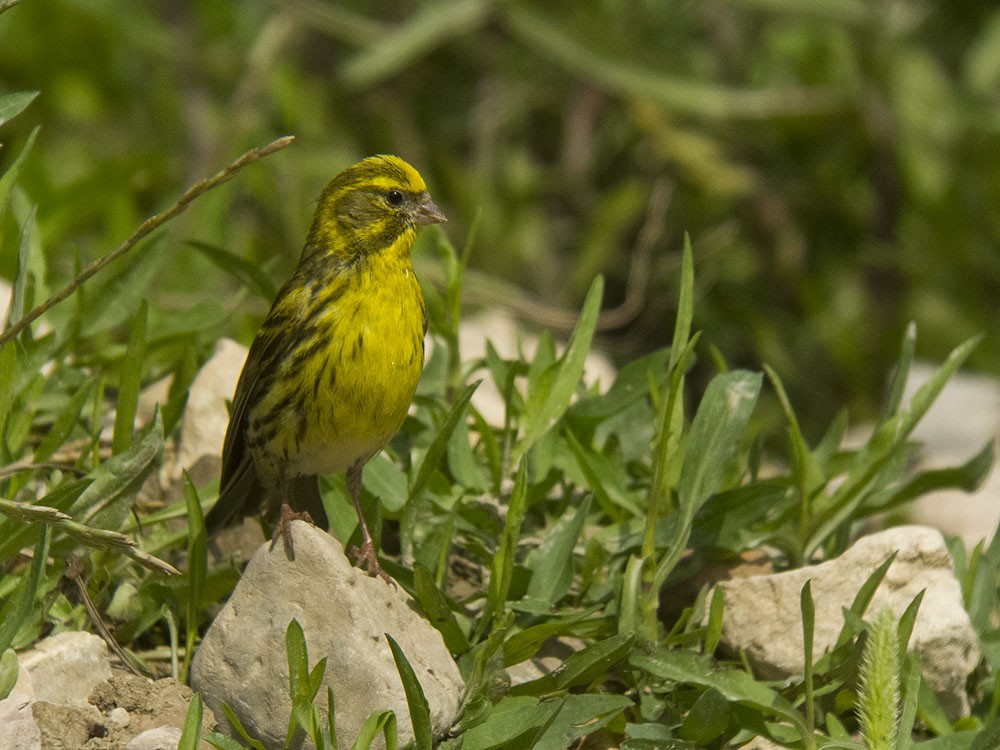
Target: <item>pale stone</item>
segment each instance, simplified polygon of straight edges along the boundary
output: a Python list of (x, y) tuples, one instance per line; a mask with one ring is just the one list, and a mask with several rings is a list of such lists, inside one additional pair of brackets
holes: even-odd
[(20, 668), (30, 673), (35, 689), (35, 699), (62, 706), (87, 706), (89, 694), (95, 686), (111, 678), (111, 671), (106, 643), (99, 637), (86, 632), (70, 631), (51, 636), (39, 642), (29, 651), (19, 655)]
[(265, 543), (256, 551), (233, 594), (205, 636), (192, 664), (192, 684), (219, 718), (223, 701), (233, 709), (243, 725), (269, 748), (283, 747), (290, 710), (285, 634), (290, 620), (296, 619), (304, 631), (311, 667), (322, 657), (329, 659), (317, 703), (325, 711), (326, 686), (333, 688), (338, 739), (342, 746), (350, 746), (367, 717), (374, 711), (390, 709), (396, 713), (401, 746), (413, 737), (403, 688), (384, 634), (392, 635), (412, 665), (428, 701), (435, 735), (444, 734), (456, 719), (463, 690), (462, 679), (439, 634), (418, 612), (405, 592), (351, 566), (338, 540), (302, 521), (293, 521), (294, 561), (287, 558), (282, 544)]
[(182, 732), (179, 728), (163, 726), (145, 731), (135, 737), (126, 744), (124, 750), (177, 750)]
[(176, 465), (174, 470), (175, 478), (179, 477), (182, 470), (187, 470), (196, 486), (217, 478), (221, 465), (221, 451), (229, 419), (227, 404), (233, 397), (238, 379), (248, 352), (247, 348), (225, 337), (217, 343), (214, 354), (201, 369), (192, 383), (185, 410)]
[[(960, 372), (951, 378), (911, 436), (922, 444), (917, 459), (917, 469), (943, 468), (961, 464), (977, 454), (987, 442), (1000, 437), (1000, 382), (989, 376)], [(993, 469), (981, 486), (973, 494), (955, 490), (931, 492), (915, 500), (908, 510), (909, 518), (916, 523), (930, 525), (950, 535), (959, 536), (970, 549), (983, 539), (990, 541), (1000, 521), (1000, 463), (995, 463)], [(920, 362), (913, 364), (905, 389), (905, 399), (909, 399), (938, 367)]]
[(968, 713), (969, 705), (964, 683), (980, 658), (976, 637), (963, 604), (961, 589), (953, 574), (951, 560), (941, 533), (928, 527), (904, 526), (861, 538), (839, 558), (821, 564), (781, 573), (720, 582), (725, 598), (722, 641), (729, 649), (745, 652), (758, 675), (766, 679), (779, 679), (803, 672), (803, 650), (800, 591), (810, 579), (815, 609), (814, 659), (833, 646), (843, 624), (842, 608), (849, 608), (856, 594), (871, 573), (895, 551), (897, 555), (866, 612), (868, 618), (887, 606), (899, 617), (921, 590), (925, 590), (909, 647), (920, 651), (924, 679), (937, 695), (944, 709), (952, 719)]
[(0, 702), (0, 735), (3, 739), (2, 747), (6, 750), (41, 750), (41, 732), (34, 718), (31, 706), (35, 696), (31, 675), (25, 669), (20, 669), (17, 680), (10, 694)]

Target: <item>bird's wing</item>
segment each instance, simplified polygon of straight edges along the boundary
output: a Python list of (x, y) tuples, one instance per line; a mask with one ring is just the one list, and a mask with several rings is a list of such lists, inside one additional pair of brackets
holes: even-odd
[(229, 423), (223, 445), (219, 499), (206, 517), (206, 527), (210, 533), (233, 524), (245, 516), (261, 510), (263, 489), (251, 457), (246, 448), (246, 431), (248, 423), (250, 406), (258, 400), (262, 376), (269, 372), (280, 355), (282, 337), (280, 332), (269, 326), (261, 329), (251, 346), (238, 382), (231, 410)]

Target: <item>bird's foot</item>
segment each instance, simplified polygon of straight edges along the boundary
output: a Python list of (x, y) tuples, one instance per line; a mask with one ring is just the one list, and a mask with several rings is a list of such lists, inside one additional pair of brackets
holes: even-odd
[(288, 503), (282, 503), (280, 507), (280, 515), (278, 523), (275, 527), (272, 537), (272, 549), (279, 536), (282, 540), (287, 559), (291, 561), (295, 559), (293, 542), (291, 531), (291, 523), (295, 520), (301, 520), (313, 525), (315, 525), (311, 517), (308, 512), (295, 512)]
[(370, 577), (378, 577), (387, 583), (394, 586), (396, 585), (392, 578), (383, 570), (378, 561), (378, 557), (374, 544), (371, 539), (367, 539), (360, 547), (351, 546), (346, 550), (349, 557), (357, 567), (363, 567), (367, 572)]

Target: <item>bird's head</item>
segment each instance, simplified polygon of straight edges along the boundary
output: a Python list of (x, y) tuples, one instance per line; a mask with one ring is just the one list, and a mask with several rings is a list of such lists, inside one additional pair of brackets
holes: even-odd
[[(320, 197), (306, 251), (331, 253), (347, 263), (367, 254), (394, 247), (408, 253), (418, 228), (423, 225), (445, 222), (447, 218), (431, 198), (419, 173), (403, 160), (391, 155), (380, 155), (367, 158), (343, 171), (329, 183)], [(397, 244), (402, 239), (405, 248)]]

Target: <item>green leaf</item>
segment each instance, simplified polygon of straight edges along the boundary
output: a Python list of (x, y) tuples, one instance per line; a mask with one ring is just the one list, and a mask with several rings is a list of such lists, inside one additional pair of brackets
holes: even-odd
[(525, 599), (540, 603), (546, 607), (553, 607), (568, 592), (573, 580), (574, 572), (573, 551), (576, 545), (590, 509), (591, 497), (587, 496), (578, 508), (568, 510), (555, 526), (545, 534), (543, 540), (533, 552), (527, 564), (532, 573)]
[(253, 750), (268, 750), (261, 741), (251, 737), (231, 708), (227, 704), (223, 703), (221, 707), (226, 718), (244, 741), (248, 743)]
[(209, 732), (202, 739), (218, 750), (246, 750), (246, 747), (229, 736), (214, 732)]
[[(882, 564), (871, 573), (859, 589), (853, 600), (849, 610), (855, 617), (862, 618), (884, 578), (895, 558), (897, 553), (893, 552)], [(845, 644), (851, 637), (853, 630), (849, 622), (845, 622), (838, 636), (835, 647), (839, 647)]]
[(46, 525), (42, 530), (40, 537), (34, 549), (34, 554), (28, 575), (21, 576), (16, 593), (6, 601), (0, 613), (0, 652), (6, 652), (20, 629), (36, 611), (36, 600), (45, 570), (52, 530)]
[(111, 457), (88, 475), (93, 481), (74, 504), (72, 512), (75, 519), (98, 528), (116, 530), (120, 528), (131, 509), (131, 501), (147, 477), (156, 467), (163, 448), (162, 421), (158, 411), (147, 434), (127, 451)]
[(44, 462), (52, 456), (65, 442), (69, 438), (77, 424), (83, 407), (92, 396), (97, 382), (96, 376), (88, 379), (71, 393), (65, 407), (56, 417), (48, 431), (36, 447), (33, 458), (36, 463)]
[(540, 737), (535, 740), (531, 746), (533, 750), (563, 750), (580, 746), (580, 741), (598, 731), (620, 716), (634, 705), (631, 699), (622, 695), (586, 693), (588, 694), (569, 694), (563, 697), (557, 713), (553, 715)]
[[(44, 295), (45, 270), (44, 258), (39, 239), (39, 231), (37, 223), (37, 210), (34, 205), (24, 211), (16, 211), (17, 214), (25, 213), (23, 217), (19, 215), (21, 233), (18, 251), (17, 273), (14, 280), (8, 314), (8, 324), (12, 325), (20, 321), (36, 303), (36, 298)], [(14, 201), (16, 209), (18, 201)]]
[(240, 256), (227, 250), (205, 242), (194, 240), (188, 240), (184, 244), (198, 251), (218, 267), (233, 276), (268, 302), (274, 300), (277, 295), (277, 289), (269, 274), (265, 273), (259, 265), (251, 262)]
[(626, 469), (616, 457), (606, 456), (594, 448), (583, 445), (572, 431), (566, 430), (565, 435), (567, 444), (587, 482), (587, 486), (592, 490), (602, 510), (613, 520), (623, 520), (627, 517), (643, 517), (643, 512), (639, 503), (630, 491), (628, 484), (630, 479)]
[(480, 381), (476, 381), (465, 388), (450, 409), (437, 433), (415, 472), (415, 478), (409, 492), (409, 502), (413, 503), (417, 501), (430, 481), (431, 477), (438, 468), (442, 458), (445, 454), (451, 436), (458, 422), (464, 416), (465, 410)]
[(603, 640), (571, 655), (553, 672), (536, 679), (511, 687), (509, 695), (542, 695), (587, 684), (604, 676), (616, 665), (628, 657), (634, 644), (634, 636), (618, 634)]
[(906, 383), (912, 364), (915, 352), (917, 331), (915, 323), (911, 321), (906, 328), (901, 346), (900, 357), (893, 374), (884, 413), (884, 419), (890, 418), (899, 412), (905, 390)]
[(511, 582), (521, 526), (527, 506), (527, 477), (526, 464), (523, 459), (519, 466), (502, 534), (492, 562), (490, 579), (486, 602), (476, 635), (475, 641), (479, 640), (492, 628), (496, 628), (502, 618)]
[(184, 494), (188, 520), (187, 569), (186, 575), (188, 584), (186, 618), (186, 648), (182, 676), (186, 676), (196, 644), (207, 575), (207, 535), (198, 492), (185, 469), (183, 476), (184, 484)]
[(482, 723), (472, 727), (462, 735), (462, 750), (490, 750), (503, 747), (528, 747), (527, 743), (518, 745), (515, 741), (536, 733), (537, 729), (543, 726), (557, 707), (550, 703), (543, 703), (530, 696), (505, 697), (496, 704)]
[(830, 510), (813, 521), (813, 530), (804, 546), (803, 557), (808, 558), (844, 523), (850, 519), (882, 472), (894, 460), (901, 459), (900, 451), (913, 429), (924, 415), (952, 375), (958, 370), (981, 340), (981, 335), (967, 340), (952, 351), (943, 364), (920, 387), (903, 410), (877, 427), (864, 449), (859, 454), (858, 463), (828, 501)]
[(7, 94), (0, 96), (0, 126), (1, 126), (21, 113), (38, 95), (39, 91), (28, 91), (26, 92), (16, 92)]
[(363, 488), (376, 497), (384, 508), (391, 512), (396, 512), (405, 506), (408, 493), (406, 474), (384, 453), (380, 453), (365, 465), (362, 477)]
[(449, 651), (454, 654), (466, 653), (470, 647), (468, 639), (458, 623), (445, 595), (436, 587), (432, 574), (425, 566), (418, 563), (414, 565), (414, 589), (415, 597), (431, 624), (440, 632)]
[(716, 376), (709, 384), (690, 427), (684, 461), (678, 484), (679, 508), (677, 521), (674, 525), (672, 536), (666, 543), (667, 551), (657, 566), (654, 589), (658, 591), (686, 548), (695, 514), (721, 485), (724, 475), (723, 468), (732, 458), (745, 432), (762, 384), (761, 374), (736, 370)]
[(13, 649), (8, 647), (4, 650), (0, 656), (0, 702), (8, 697), (13, 689), (17, 681), (19, 672), (19, 664), (16, 653)]
[(202, 700), (200, 694), (196, 692), (193, 696), (188, 708), (185, 718), (180, 739), (178, 743), (177, 750), (198, 750), (199, 746), (199, 739), (203, 715), (203, 711)]
[(363, 726), (355, 742), (352, 746), (352, 750), (369, 750), (379, 734), (383, 733), (386, 750), (396, 750), (398, 745), (397, 722), (395, 714), (391, 711), (379, 711), (370, 715)]
[(418, 679), (413, 669), (399, 645), (387, 632), (385, 636), (388, 642), (403, 685), (417, 749), (422, 750), (432, 750), (433, 738), (429, 705)]
[(142, 373), (146, 350), (146, 333), (148, 313), (148, 303), (144, 298), (140, 303), (134, 319), (125, 353), (120, 367), (112, 445), (113, 454), (121, 453), (130, 448), (142, 382)]
[(723, 625), (724, 603), (724, 590), (716, 585), (712, 592), (709, 608), (709, 614), (706, 625), (704, 640), (704, 652), (708, 655), (713, 654), (721, 638)]
[(813, 674), (814, 670), (813, 651), (815, 628), (815, 607), (811, 591), (811, 579), (805, 582), (800, 593), (800, 606), (802, 621), (804, 668), (803, 682), (806, 713), (806, 724), (811, 736), (815, 726), (815, 711)]
[(808, 729), (794, 706), (779, 694), (741, 670), (721, 669), (710, 659), (687, 651), (659, 649), (649, 655), (637, 651), (632, 654), (629, 664), (656, 677), (682, 684), (696, 685), (717, 690), (726, 700), (747, 706), (791, 724), (803, 739), (809, 735)]
[(148, 297), (150, 285), (160, 276), (167, 254), (162, 251), (160, 235), (142, 243), (126, 260), (115, 263), (113, 269), (105, 269), (104, 275), (109, 277), (87, 297), (81, 336), (88, 338), (126, 322), (143, 299)]
[(591, 286), (586, 298), (578, 321), (562, 356), (546, 370), (528, 395), (522, 418), (523, 434), (511, 454), (510, 465), (516, 465), (527, 452), (542, 436), (552, 429), (569, 405), (570, 400), (581, 380), (599, 315), (604, 280), (597, 276)]
[(691, 741), (700, 747), (707, 745), (717, 738), (721, 736), (726, 729), (730, 718), (729, 706), (724, 696), (712, 687), (702, 692), (692, 706), (677, 732), (680, 738)]
[(5, 172), (0, 177), (0, 227), (4, 217), (11, 192), (13, 186), (16, 182), (22, 165), (33, 145), (39, 131), (39, 127), (35, 127), (29, 135), (24, 146)]

